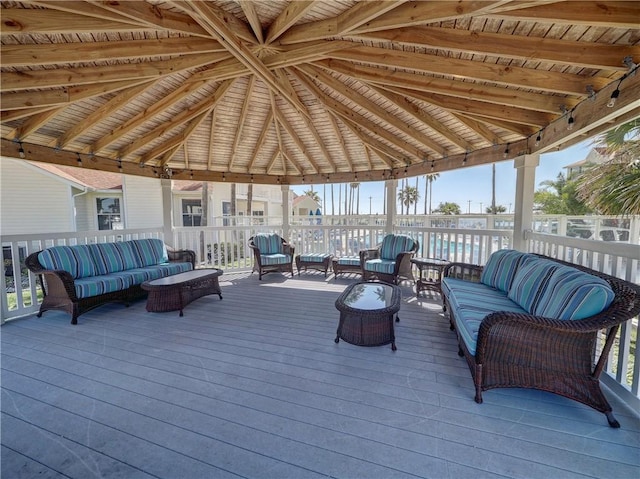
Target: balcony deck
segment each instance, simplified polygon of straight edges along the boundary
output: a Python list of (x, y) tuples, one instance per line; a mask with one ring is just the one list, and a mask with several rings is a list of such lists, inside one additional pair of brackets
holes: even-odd
[(8, 478), (54, 477), (257, 478), (458, 478), (462, 477), (541, 478), (637, 478), (640, 474), (640, 419), (608, 393), (622, 429), (610, 429), (604, 415), (572, 401), (544, 392), (515, 389), (486, 391), (483, 405), (474, 403), (471, 377), (463, 358), (458, 358), (455, 338), (443, 316), (437, 295), (417, 300), (408, 283), (403, 286), (403, 299), (396, 331), (397, 352), (387, 346), (368, 348), (333, 342), (338, 318), (334, 299), (357, 277), (326, 278), (319, 272), (292, 278), (272, 272), (259, 281), (256, 274), (236, 273), (222, 276), (223, 301), (216, 296), (204, 297), (187, 306), (183, 319), (176, 313), (146, 313), (144, 299), (127, 308), (115, 303), (82, 315), (77, 326), (70, 325), (68, 315), (55, 311), (10, 322), (2, 326), (2, 437), (1, 476)]

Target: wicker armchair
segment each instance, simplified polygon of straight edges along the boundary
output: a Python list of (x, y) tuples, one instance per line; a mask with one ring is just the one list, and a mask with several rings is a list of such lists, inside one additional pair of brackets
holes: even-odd
[(259, 233), (249, 239), (249, 247), (253, 250), (254, 256), (254, 260), (253, 271), (258, 271), (260, 281), (262, 276), (270, 272), (290, 272), (294, 277), (293, 267), (293, 263), (295, 248), (291, 245), (283, 238), (276, 234), (265, 234)]
[(393, 284), (397, 284), (404, 279), (414, 281), (414, 277), (412, 271), (412, 266), (410, 261), (417, 251), (419, 247), (419, 242), (405, 235), (388, 234), (384, 237), (382, 242), (377, 248), (364, 250), (360, 251), (360, 262), (362, 269), (363, 278), (365, 281), (376, 279)]
[[(600, 387), (599, 378), (604, 368), (620, 324), (640, 314), (640, 286), (578, 265), (539, 255), (535, 256), (554, 261), (605, 280), (609, 284), (615, 295), (609, 307), (599, 313), (584, 319), (574, 320), (558, 319), (506, 311), (497, 311), (487, 314), (481, 321), (477, 335), (475, 354), (470, 353), (458, 330), (459, 355), (464, 356), (469, 366), (475, 387), (475, 401), (482, 404), (482, 392), (494, 388), (514, 387), (536, 389), (554, 393), (585, 404), (605, 414), (611, 428), (620, 426), (612, 413), (612, 409)], [(453, 263), (444, 268), (444, 277), (479, 282), (483, 270), (481, 266), (459, 263)], [(443, 293), (443, 303), (449, 314), (452, 330), (457, 329), (455, 319), (456, 311), (448, 301), (447, 295)], [(601, 330), (606, 333), (604, 343), (599, 340)]]

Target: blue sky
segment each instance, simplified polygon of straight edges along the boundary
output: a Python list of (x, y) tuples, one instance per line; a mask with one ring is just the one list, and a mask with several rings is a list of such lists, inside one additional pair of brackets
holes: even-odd
[[(453, 202), (460, 205), (462, 212), (466, 214), (470, 206), (471, 213), (478, 213), (491, 204), (491, 181), (492, 171), (491, 164), (442, 173), (433, 183), (433, 197), (432, 208), (435, 209), (440, 202)], [(540, 155), (540, 164), (536, 170), (536, 189), (542, 181), (556, 178), (558, 174), (565, 171), (562, 167), (584, 159), (592, 148), (593, 139), (584, 141), (564, 150)], [(514, 203), (516, 172), (512, 161), (505, 161), (496, 164), (496, 203), (509, 209), (509, 205)], [(360, 214), (368, 214), (370, 203), (372, 214), (382, 214), (384, 202), (384, 182), (361, 182), (360, 187)], [(422, 213), (424, 208), (424, 177), (419, 177), (418, 182), (420, 197), (418, 204), (418, 213)], [(331, 203), (330, 185), (326, 186), (326, 210), (330, 215)], [(292, 186), (293, 191), (300, 194), (309, 189), (309, 185)], [(323, 200), (324, 189), (323, 185), (315, 185), (314, 188)], [(337, 184), (335, 188), (336, 214), (337, 214), (338, 191)], [(415, 187), (415, 177), (409, 179), (409, 184)]]

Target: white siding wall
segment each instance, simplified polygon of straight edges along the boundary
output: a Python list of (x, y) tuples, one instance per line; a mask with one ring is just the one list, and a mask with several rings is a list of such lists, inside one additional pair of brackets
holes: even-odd
[(157, 179), (125, 175), (123, 176), (124, 210), (124, 214), (125, 228), (132, 229), (163, 227), (163, 211), (161, 181)]
[(73, 230), (71, 206), (71, 188), (69, 184), (43, 173), (39, 173), (37, 169), (19, 160), (0, 158), (0, 229), (3, 235), (40, 233), (45, 232), (68, 232)]
[(86, 194), (75, 197), (76, 219), (76, 227), (77, 231), (91, 231), (96, 229), (96, 221), (95, 214), (93, 214), (92, 201), (95, 205), (95, 197), (91, 194)]

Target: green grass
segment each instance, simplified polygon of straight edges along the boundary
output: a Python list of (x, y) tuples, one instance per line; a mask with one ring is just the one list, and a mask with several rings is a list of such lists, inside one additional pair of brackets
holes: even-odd
[[(17, 293), (7, 293), (7, 300), (8, 310), (13, 310), (18, 308), (17, 297)], [(31, 306), (32, 304), (31, 298), (31, 294), (30, 290), (24, 290), (22, 294), (23, 302), (25, 306)], [(37, 299), (38, 303), (42, 301), (43, 294), (40, 288), (37, 288)]]

